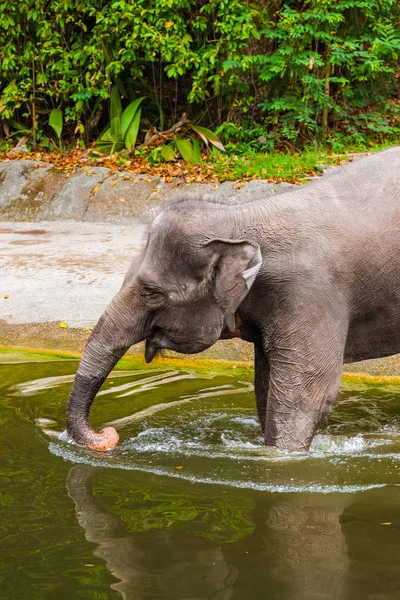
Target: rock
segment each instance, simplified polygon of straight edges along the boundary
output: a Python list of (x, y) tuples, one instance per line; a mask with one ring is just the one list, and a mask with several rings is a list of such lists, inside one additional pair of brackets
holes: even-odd
[(206, 200), (212, 198), (222, 202), (230, 203), (235, 192), (232, 182), (217, 183), (184, 183), (177, 188), (176, 194), (186, 194)]
[(275, 184), (266, 182), (261, 180), (253, 180), (246, 184), (238, 190), (235, 197), (235, 202), (240, 203), (249, 202), (266, 198), (270, 197), (275, 195)]
[(103, 167), (92, 167), (86, 171), (79, 169), (76, 174), (72, 174), (66, 181), (64, 185), (56, 195), (51, 203), (43, 211), (42, 218), (47, 220), (62, 219), (72, 219), (78, 221), (84, 220), (91, 201), (92, 194), (95, 194), (96, 186), (101, 186), (101, 182), (111, 173), (110, 169)]
[(28, 154), (29, 150), (25, 143), (20, 145), (21, 146), (17, 146), (11, 149), (7, 152), (7, 155), (10, 156), (21, 155)]
[(292, 184), (285, 182), (281, 182), (283, 183), (275, 184), (275, 189), (274, 193), (278, 195), (278, 194), (282, 194), (295, 191), (298, 187), (301, 187), (298, 185)]
[(16, 200), (19, 199), (27, 183), (37, 179), (42, 178), (53, 165), (31, 160), (25, 160), (21, 161), (5, 160), (0, 163), (0, 213)]
[(104, 167), (85, 167), (70, 171), (56, 169), (53, 165), (31, 160), (6, 160), (0, 163), (0, 218), (15, 221), (68, 220), (95, 222), (111, 222), (117, 224), (129, 223), (133, 220), (149, 221), (163, 204), (177, 195), (188, 194), (201, 199), (214, 198), (219, 201), (229, 204), (245, 203), (292, 191), (296, 186), (285, 183), (278, 184), (266, 182), (262, 180), (254, 180), (244, 184), (238, 189), (234, 182), (214, 183), (186, 183), (177, 177), (166, 183), (164, 178), (121, 171), (115, 173)]
[(104, 220), (104, 216), (107, 215), (107, 220), (113, 223), (126, 223), (134, 219), (148, 221), (152, 212), (176, 194), (180, 182), (162, 183), (159, 177), (155, 177), (144, 175), (136, 175), (125, 171), (112, 174), (101, 182), (99, 190), (94, 193), (89, 203), (83, 219), (87, 221), (96, 222)]

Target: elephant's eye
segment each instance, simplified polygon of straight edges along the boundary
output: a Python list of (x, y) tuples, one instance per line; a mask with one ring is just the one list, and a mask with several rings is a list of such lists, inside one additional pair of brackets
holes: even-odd
[(145, 304), (153, 308), (158, 307), (163, 305), (165, 301), (165, 297), (164, 293), (160, 290), (155, 289), (143, 286), (140, 291), (141, 296)]

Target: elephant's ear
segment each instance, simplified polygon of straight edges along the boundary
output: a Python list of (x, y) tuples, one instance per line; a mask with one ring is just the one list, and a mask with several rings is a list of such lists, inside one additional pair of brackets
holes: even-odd
[(214, 297), (225, 313), (225, 323), (232, 332), (235, 328), (235, 313), (240, 304), (247, 294), (251, 287), (261, 266), (262, 260), (260, 248), (257, 243), (239, 240), (213, 239), (206, 244), (212, 251), (213, 261), (212, 259), (213, 271), (212, 280)]

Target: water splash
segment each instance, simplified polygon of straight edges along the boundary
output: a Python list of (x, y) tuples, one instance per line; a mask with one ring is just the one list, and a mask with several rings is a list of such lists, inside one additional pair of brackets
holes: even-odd
[[(400, 458), (400, 431), (394, 418), (389, 426), (385, 408), (385, 398), (373, 399), (351, 392), (351, 400), (346, 398), (341, 409), (339, 405), (329, 426), (316, 436), (309, 452), (290, 452), (264, 446), (259, 424), (255, 411), (252, 383), (231, 379), (227, 382), (213, 376), (200, 378), (193, 374), (176, 371), (152, 373), (142, 371), (112, 373), (107, 387), (98, 395), (127, 401), (133, 396), (145, 404), (133, 413), (107, 422), (120, 430), (122, 441), (118, 448), (109, 453), (94, 452), (74, 445), (65, 433), (55, 438), (51, 435), (50, 452), (68, 461), (122, 469), (140, 471), (197, 482), (274, 492), (353, 492), (391, 484), (400, 484), (399, 462)], [(21, 384), (18, 391), (21, 395), (32, 394), (62, 385), (69, 377), (43, 379)], [(370, 414), (376, 430), (360, 433), (355, 429), (343, 435), (343, 424), (354, 422), (354, 414)], [(375, 409), (376, 402), (380, 402), (379, 411)]]

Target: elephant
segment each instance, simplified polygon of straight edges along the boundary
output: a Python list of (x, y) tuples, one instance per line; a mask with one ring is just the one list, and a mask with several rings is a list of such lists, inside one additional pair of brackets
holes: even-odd
[(90, 428), (88, 417), (92, 401), (109, 373), (130, 346), (140, 341), (146, 341), (145, 358), (148, 363), (164, 348), (187, 354), (200, 352), (218, 341), (236, 335), (255, 345), (255, 393), (258, 416), (266, 445), (307, 452), (317, 429), (336, 399), (340, 385), (343, 363), (388, 356), (400, 352), (400, 146), (337, 167), (292, 192), (240, 204), (227, 204), (214, 200), (182, 195), (166, 203), (149, 226), (145, 247), (130, 267), (121, 288), (97, 323), (85, 347), (71, 391), (67, 409), (67, 430), (76, 442), (96, 450), (107, 450), (118, 444), (118, 433), (109, 426), (97, 434)]

